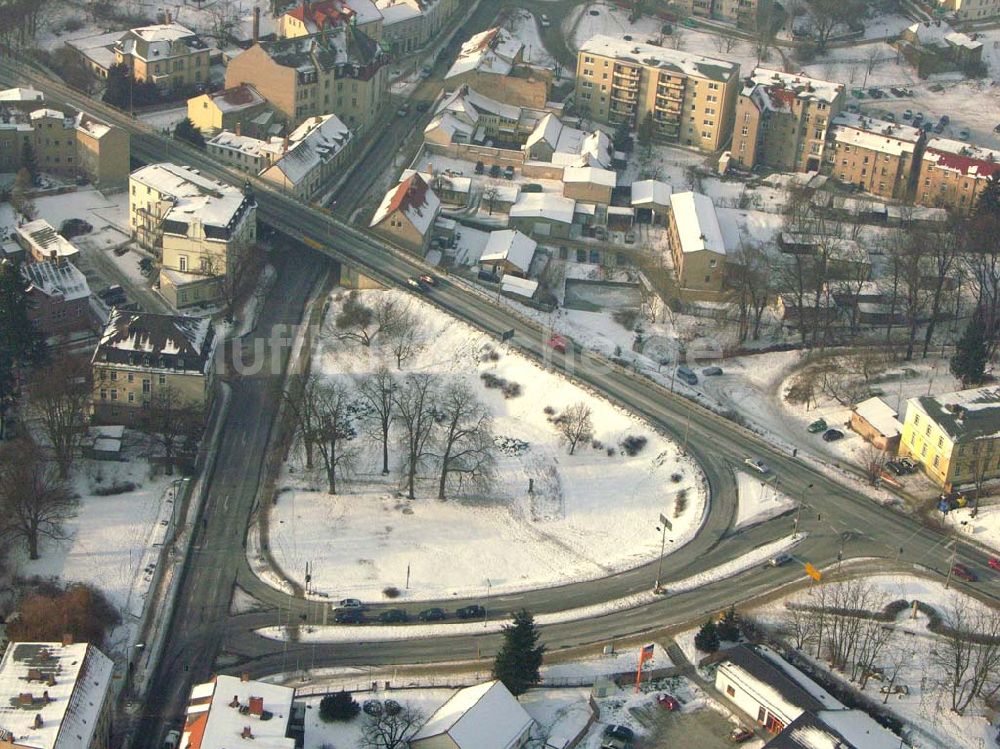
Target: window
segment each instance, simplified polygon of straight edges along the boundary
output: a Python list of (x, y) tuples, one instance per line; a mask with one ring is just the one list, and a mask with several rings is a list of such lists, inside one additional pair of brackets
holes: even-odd
[(914, 419), (914, 426), (918, 426), (920, 423), (920, 416), (919, 414), (915, 414)]
[(925, 432), (925, 437), (929, 437), (931, 433), (931, 426), (929, 423), (926, 427)]
[(129, 391), (127, 395), (127, 399), (129, 403), (134, 403), (135, 399), (135, 395), (133, 392)]
[(178, 257), (179, 270), (182, 272), (186, 272), (188, 269), (188, 257), (183, 255)]
[(743, 126), (741, 130), (741, 134), (744, 136), (748, 136), (748, 128), (747, 126)]
[(162, 386), (166, 385), (166, 376), (162, 374), (161, 373), (158, 377), (158, 383), (161, 387)]
[(733, 686), (731, 685), (727, 685), (726, 690), (726, 694), (731, 697), (735, 697), (735, 690)]
[(936, 470), (939, 466), (940, 461), (940, 457), (939, 455), (935, 455), (933, 459), (932, 465)]
[(151, 380), (148, 378), (144, 378), (142, 382), (142, 393), (147, 394), (151, 392)]
[(107, 390), (102, 388), (100, 391), (100, 400), (107, 400), (108, 393)]
[(710, 275), (706, 275), (704, 278), (704, 283), (708, 284), (711, 280), (711, 276)]
[(937, 447), (939, 448), (943, 448), (944, 440), (943, 441), (943, 436), (939, 436), (938, 440), (937, 441)]
[(110, 380), (113, 381), (117, 381), (117, 375), (118, 375), (117, 371), (113, 370), (110, 373)]
[(110, 392), (111, 400), (113, 401), (117, 401), (118, 397), (118, 393), (117, 389), (112, 389)]
[(134, 373), (130, 372), (129, 372), (127, 376), (127, 380), (130, 384), (134, 382)]

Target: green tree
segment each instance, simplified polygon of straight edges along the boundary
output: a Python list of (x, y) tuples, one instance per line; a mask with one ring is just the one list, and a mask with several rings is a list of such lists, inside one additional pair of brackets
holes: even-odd
[(205, 149), (205, 140), (201, 131), (190, 119), (186, 117), (175, 125), (173, 136), (176, 139), (185, 141), (200, 149)]
[(968, 323), (961, 337), (956, 343), (956, 350), (950, 361), (950, 372), (967, 387), (981, 383), (984, 379), (986, 366), (988, 360), (987, 335), (981, 314), (977, 313)]
[(32, 184), (36, 184), (39, 173), (39, 169), (36, 152), (31, 139), (25, 139), (23, 143), (21, 157), (22, 167), (30, 174), (31, 178)]
[(647, 115), (640, 124), (637, 133), (637, 139), (638, 143), (646, 148), (647, 152), (651, 150), (653, 143), (654, 125), (653, 120), (651, 115)]
[(5, 434), (5, 417), (8, 410), (17, 400), (18, 394), (16, 373), (20, 367), (33, 365), (43, 360), (45, 352), (44, 340), (27, 314), (30, 303), (25, 290), (25, 284), (18, 269), (13, 263), (3, 261), (0, 265), (0, 438)]
[(733, 605), (724, 614), (717, 626), (717, 632), (720, 639), (725, 641), (734, 642), (738, 640), (740, 636), (739, 618)]
[(319, 713), (321, 720), (325, 722), (344, 722), (352, 720), (360, 711), (360, 707), (357, 701), (353, 699), (352, 694), (344, 690), (324, 696), (320, 702)]
[(129, 67), (123, 63), (112, 65), (109, 69), (105, 91), (103, 98), (104, 102), (120, 109), (128, 109), (130, 105), (131, 85), (131, 75)]
[(700, 628), (694, 639), (694, 644), (698, 650), (707, 653), (713, 653), (719, 650), (720, 640), (718, 629), (714, 621), (710, 619)]
[(545, 646), (539, 643), (540, 633), (530, 612), (523, 609), (513, 614), (512, 623), (504, 626), (502, 630), (504, 641), (495, 659), (493, 672), (495, 677), (501, 681), (513, 695), (517, 696), (524, 693), (531, 686), (540, 682), (540, 668), (545, 650)]
[(986, 186), (980, 194), (976, 204), (975, 214), (979, 216), (988, 215), (995, 217), (1000, 217), (1000, 171), (995, 171), (988, 180)]

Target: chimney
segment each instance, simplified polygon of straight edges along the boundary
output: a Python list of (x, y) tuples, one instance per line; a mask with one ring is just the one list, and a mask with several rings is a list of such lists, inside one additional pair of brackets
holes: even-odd
[(51, 700), (48, 690), (44, 690), (43, 693), (43, 699), (47, 705)]
[(43, 720), (41, 715), (36, 713), (33, 724), (33, 729), (37, 730), (41, 729), (43, 725)]
[(255, 46), (259, 42), (260, 22), (260, 14), (261, 12), (259, 7), (254, 7), (253, 13), (252, 32), (252, 42)]
[(263, 705), (263, 697), (251, 696), (249, 700), (249, 714), (256, 717), (260, 717), (263, 713), (264, 710)]
[[(240, 678), (241, 682), (246, 683), (250, 681), (250, 677), (249, 672), (243, 671)], [(287, 135), (286, 137), (286, 151), (287, 149)]]
[(62, 646), (66, 647), (74, 644), (74, 637), (72, 633), (64, 633), (62, 637)]
[(228, 706), (232, 708), (238, 708), (240, 705), (238, 695), (234, 695), (234, 696), (232, 700), (229, 704)]
[[(287, 153), (289, 146), (289, 138), (288, 134), (284, 135), (282, 154)], [(248, 674), (243, 674), (247, 677), (244, 680), (248, 682), (249, 678)]]
[(27, 706), (32, 705), (34, 701), (32, 693), (20, 693), (18, 697), (18, 704), (23, 706)]
[(235, 127), (235, 135), (240, 136), (241, 134), (241, 122), (236, 122)]
[(253, 739), (254, 737), (251, 730), (250, 726), (244, 726), (241, 735), (241, 739)]
[(172, 16), (171, 12), (169, 9), (165, 10), (165, 21), (166, 25), (170, 25), (172, 22)]

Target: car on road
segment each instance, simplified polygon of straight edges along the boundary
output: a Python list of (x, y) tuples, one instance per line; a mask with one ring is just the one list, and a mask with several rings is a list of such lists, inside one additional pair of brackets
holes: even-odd
[(676, 368), (676, 376), (683, 381), (692, 386), (697, 385), (698, 381), (697, 375), (688, 366), (681, 365)]
[(879, 89), (874, 87), (868, 89), (868, 94), (872, 99), (882, 98), (886, 95)]
[(433, 69), (428, 66), (424, 66), (421, 70), (420, 77), (423, 79), (427, 79), (433, 76)]
[(414, 277), (410, 277), (406, 279), (406, 283), (413, 288), (421, 292), (425, 292), (430, 288), (418, 278)]
[(966, 141), (970, 139), (971, 135), (971, 131), (967, 128), (961, 128), (958, 133), (958, 139)]
[(547, 347), (559, 353), (565, 354), (568, 346), (568, 339), (560, 335), (553, 335), (546, 342)]
[(431, 103), (426, 101), (420, 101), (415, 106), (416, 111), (422, 113), (428, 112), (431, 106)]
[(927, 120), (927, 121), (923, 122), (922, 127), (923, 131), (928, 133), (932, 131), (935, 127), (931, 121)]
[(635, 231), (630, 230), (625, 232), (624, 236), (624, 240), (626, 244), (635, 244), (637, 237)]
[(729, 735), (729, 741), (732, 743), (742, 743), (751, 739), (755, 736), (752, 730), (742, 726), (738, 726), (731, 731)]
[(792, 556), (786, 553), (782, 553), (775, 556), (768, 560), (768, 566), (773, 567), (780, 567), (792, 561)]
[(437, 286), (437, 280), (435, 277), (428, 274), (424, 274), (419, 277), (420, 281), (429, 286)]
[(540, 17), (540, 24), (542, 28), (548, 28), (551, 23), (549, 16), (546, 14), (542, 14)]
[(951, 571), (953, 576), (967, 582), (974, 582), (978, 581), (978, 575), (971, 569), (967, 566), (961, 563), (957, 563), (952, 566)]
[(344, 609), (336, 612), (334, 616), (334, 622), (338, 624), (360, 624), (364, 622), (364, 615), (359, 609)]
[(937, 124), (933, 125), (933, 132), (939, 134), (943, 133), (945, 126), (940, 120)]
[(676, 698), (669, 694), (665, 693), (660, 693), (657, 698), (657, 702), (660, 706), (669, 711), (676, 711), (680, 709), (680, 704)]
[(1000, 124), (999, 124), (994, 127), (993, 132), (996, 134), (1000, 134)]
[(946, 115), (941, 115), (939, 119), (939, 123), (945, 126), (947, 126), (950, 122), (950, 118), (949, 116), (945, 114)]
[(472, 619), (485, 617), (486, 611), (483, 606), (477, 604), (467, 605), (456, 610), (456, 616), (461, 619)]
[(762, 474), (770, 473), (769, 467), (761, 459), (748, 457), (744, 459), (744, 464), (750, 468)]
[(379, 623), (404, 623), (408, 621), (408, 615), (401, 609), (387, 609), (379, 614), (377, 618)]
[(825, 431), (828, 427), (827, 422), (821, 418), (814, 421), (808, 425), (807, 430), (810, 433), (814, 434)]
[(705, 376), (721, 376), (723, 372), (722, 368), (717, 366), (710, 366), (702, 369), (702, 374)]
[(888, 122), (892, 123), (896, 123), (896, 118), (894, 113), (890, 112), (884, 112), (882, 119)]
[(176, 729), (168, 732), (165, 737), (163, 743), (163, 749), (176, 749), (180, 740), (180, 732)]
[(475, 165), (474, 172), (476, 175), (480, 175), (484, 174), (485, 170), (485, 166), (483, 161), (477, 161)]
[(363, 603), (359, 599), (353, 598), (347, 598), (340, 600), (338, 606), (339, 608), (348, 609), (355, 609), (359, 610), (363, 609)]
[(443, 609), (434, 607), (436, 608), (431, 608), (421, 611), (418, 615), (418, 619), (425, 622), (432, 621), (440, 621), (447, 618), (447, 614)]
[(832, 428), (829, 429), (823, 434), (822, 439), (827, 442), (833, 442), (838, 441), (844, 438), (844, 432), (838, 429)]

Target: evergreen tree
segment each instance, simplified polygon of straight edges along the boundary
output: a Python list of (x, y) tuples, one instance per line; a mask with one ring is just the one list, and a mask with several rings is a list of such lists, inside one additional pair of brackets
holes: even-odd
[(493, 672), (495, 677), (501, 681), (513, 695), (517, 696), (524, 693), (531, 686), (540, 682), (540, 670), (546, 646), (539, 644), (539, 631), (530, 612), (522, 610), (513, 615), (511, 624), (505, 625), (502, 630), (504, 642), (496, 656)]
[(719, 650), (720, 640), (718, 629), (714, 621), (710, 619), (700, 628), (694, 639), (694, 644), (698, 650), (707, 653), (713, 653)]
[(637, 133), (637, 139), (638, 143), (646, 148), (647, 152), (651, 150), (653, 142), (653, 137), (654, 125), (652, 117), (648, 114), (640, 124)]
[(29, 302), (25, 289), (25, 284), (18, 269), (13, 263), (4, 262), (0, 264), (0, 437), (4, 436), (6, 411), (17, 399), (16, 374), (18, 367), (39, 363), (44, 357), (44, 340), (28, 317)]
[(129, 67), (123, 63), (111, 65), (108, 71), (106, 87), (103, 98), (104, 102), (120, 109), (128, 109), (130, 104), (131, 84), (131, 75)]
[(731, 606), (724, 614), (717, 626), (717, 632), (720, 640), (734, 642), (738, 640), (740, 635), (739, 619), (734, 606)]
[(986, 186), (981, 193), (976, 204), (975, 214), (979, 216), (985, 216), (1000, 217), (1000, 172), (995, 171), (988, 180)]
[(22, 167), (30, 175), (32, 186), (37, 182), (39, 171), (36, 153), (33, 144), (30, 139), (25, 139), (23, 143), (21, 157)]
[(323, 722), (349, 721), (359, 714), (361, 708), (350, 692), (342, 691), (324, 696), (320, 702), (319, 715)]
[(201, 131), (189, 118), (186, 117), (176, 124), (173, 136), (176, 139), (185, 141), (200, 149), (205, 149), (205, 140)]
[(985, 371), (988, 360), (986, 333), (982, 320), (982, 315), (976, 313), (968, 323), (961, 337), (956, 343), (955, 352), (950, 361), (950, 372), (967, 387), (981, 383), (984, 379)]

